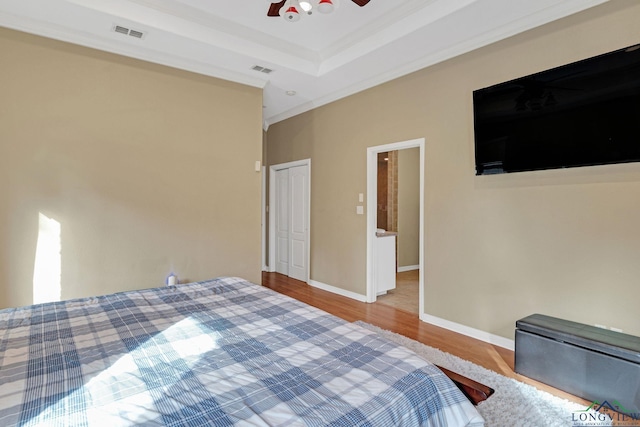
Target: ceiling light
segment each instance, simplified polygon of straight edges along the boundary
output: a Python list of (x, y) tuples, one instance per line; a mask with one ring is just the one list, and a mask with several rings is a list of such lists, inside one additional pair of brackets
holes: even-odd
[(300, 15), (298, 10), (292, 2), (290, 0), (289, 5), (283, 15), (284, 19), (291, 22), (296, 22), (300, 19)]
[(334, 4), (333, 4), (332, 0), (320, 0), (318, 6), (318, 11), (322, 13), (329, 13), (333, 12), (334, 8)]
[(300, 8), (305, 12), (309, 13), (312, 9), (312, 5), (310, 1), (302, 0), (303, 1), (299, 1)]
[(286, 93), (288, 96), (294, 96), (298, 93), (297, 92), (293, 90), (290, 90), (286, 91)]
[[(286, 20), (290, 22), (297, 22), (303, 14), (312, 15), (316, 10), (324, 14), (331, 13), (335, 8), (339, 6), (339, 0), (286, 0), (280, 9), (279, 14), (281, 16)], [(269, 13), (272, 13), (272, 6)], [(278, 2), (273, 2), (269, 0), (273, 4)], [(268, 16), (274, 16), (273, 14)]]

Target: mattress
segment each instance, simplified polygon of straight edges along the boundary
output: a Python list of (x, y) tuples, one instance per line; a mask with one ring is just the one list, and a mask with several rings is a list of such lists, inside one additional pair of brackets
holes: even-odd
[(448, 377), (431, 364), (409, 350), (382, 338), (373, 332), (305, 304), (239, 278), (227, 277), (201, 282), (0, 310), (0, 425), (5, 426), (129, 426), (134, 425), (167, 426), (236, 425), (275, 426), (483, 426), (482, 417)]

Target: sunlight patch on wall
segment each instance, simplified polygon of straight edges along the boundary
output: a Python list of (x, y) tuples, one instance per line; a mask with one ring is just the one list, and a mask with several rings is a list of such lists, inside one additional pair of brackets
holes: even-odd
[(34, 267), (33, 284), (33, 304), (48, 302), (60, 301), (61, 297), (61, 226), (59, 222), (44, 215), (39, 212), (39, 228)]

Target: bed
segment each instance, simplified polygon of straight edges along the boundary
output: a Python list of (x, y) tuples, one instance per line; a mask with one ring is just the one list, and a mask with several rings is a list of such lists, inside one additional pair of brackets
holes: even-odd
[(386, 340), (375, 333), (310, 306), (239, 278), (226, 277), (201, 282), (0, 310), (0, 426), (123, 426), (138, 425), (199, 426), (203, 425), (302, 426), (483, 426), (479, 413), (446, 375), (411, 351)]

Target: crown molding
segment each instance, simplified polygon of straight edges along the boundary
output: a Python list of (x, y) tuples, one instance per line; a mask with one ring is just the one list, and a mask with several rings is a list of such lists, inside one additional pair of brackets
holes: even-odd
[(508, 24), (477, 36), (473, 36), (446, 49), (440, 50), (387, 72), (376, 75), (370, 78), (350, 84), (316, 99), (302, 103), (295, 107), (266, 118), (267, 127), (276, 123), (365, 90), (453, 58), (507, 38), (591, 7), (606, 3), (611, 0), (568, 0), (522, 18), (513, 21)]
[(267, 82), (266, 80), (242, 74), (206, 63), (184, 58), (150, 49), (145, 44), (144, 48), (129, 45), (92, 34), (88, 34), (72, 31), (62, 26), (29, 18), (21, 17), (2, 12), (0, 12), (0, 26), (56, 40), (86, 47), (145, 61), (221, 79), (263, 89)]

